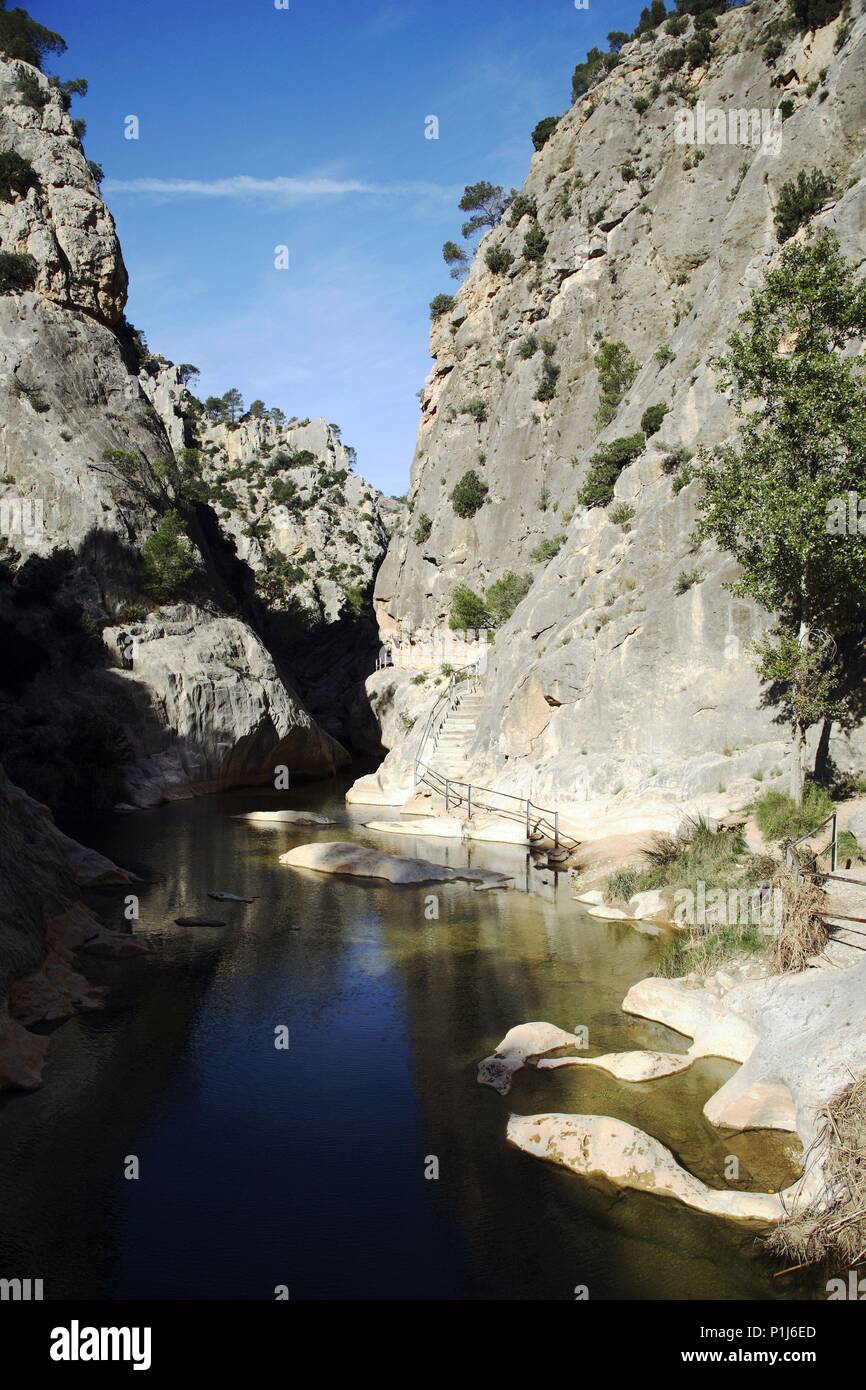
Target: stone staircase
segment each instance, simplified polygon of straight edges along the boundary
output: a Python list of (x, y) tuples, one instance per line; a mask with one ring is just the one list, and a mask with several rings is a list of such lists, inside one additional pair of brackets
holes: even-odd
[(475, 733), (480, 712), (484, 702), (483, 693), (476, 691), (464, 696), (456, 707), (450, 711), (440, 732), (435, 750), (429, 760), (430, 766), (440, 777), (459, 782), (467, 782), (468, 755)]
[(821, 955), (811, 959), (810, 964), (818, 969), (844, 969), (866, 961), (866, 922), (852, 922), (846, 919), (853, 917), (866, 917), (866, 875), (859, 866), (857, 869), (840, 868), (839, 872), (854, 881), (843, 882), (833, 878), (826, 883), (827, 907), (824, 918), (830, 933), (830, 940)]

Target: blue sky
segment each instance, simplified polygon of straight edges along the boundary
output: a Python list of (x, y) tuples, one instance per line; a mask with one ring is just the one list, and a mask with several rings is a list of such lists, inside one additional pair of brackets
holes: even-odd
[[(585, 11), (564, 0), (291, 0), (287, 11), (270, 0), (150, 0), (146, 5), (90, 0), (30, 0), (29, 12), (65, 37), (70, 52), (46, 65), (64, 77), (85, 76), (91, 91), (72, 110), (87, 120), (86, 152), (105, 169), (104, 194), (116, 218), (131, 279), (128, 314), (157, 352), (199, 366), (203, 396), (238, 385), (247, 401), (260, 397), (291, 415), (324, 417), (342, 426), (344, 440), (358, 448), (358, 470), (386, 492), (406, 491), (418, 417), (417, 392), (428, 372), (428, 304), (433, 295), (452, 288), (440, 246), (458, 235), (463, 216), (456, 206), (465, 184), (485, 178), (508, 187), (523, 183), (532, 151), (530, 132), (537, 119), (568, 107), (572, 67), (612, 29), (633, 29), (641, 4), (592, 0)], [(124, 139), (124, 119), (139, 116), (140, 139)], [(290, 269), (274, 269), (276, 246), (289, 247)], [(439, 117), (439, 140), (423, 138), (428, 115)]]

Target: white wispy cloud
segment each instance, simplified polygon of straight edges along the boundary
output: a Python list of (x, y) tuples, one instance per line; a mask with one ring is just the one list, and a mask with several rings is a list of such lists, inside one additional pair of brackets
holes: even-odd
[(105, 195), (132, 194), (168, 198), (207, 198), (245, 201), (266, 199), (289, 203), (314, 201), (325, 198), (359, 195), (385, 197), (450, 195), (452, 190), (434, 184), (419, 182), (400, 182), (380, 184), (353, 179), (278, 177), (264, 179), (240, 175), (210, 180), (147, 178), (123, 179), (107, 178), (102, 186)]

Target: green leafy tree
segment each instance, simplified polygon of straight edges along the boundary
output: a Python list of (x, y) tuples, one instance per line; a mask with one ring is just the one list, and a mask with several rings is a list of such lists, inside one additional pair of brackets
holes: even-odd
[(264, 401), (257, 399), (250, 404), (247, 412), (251, 418), (260, 420), (266, 418), (267, 411)]
[(485, 594), (485, 605), (489, 613), (494, 627), (499, 627), (510, 618), (533, 584), (531, 578), (509, 571), (490, 586)]
[(36, 260), (28, 254), (0, 252), (0, 295), (32, 288), (35, 283), (38, 271)]
[(823, 205), (836, 192), (833, 180), (820, 169), (814, 168), (810, 171), (800, 170), (795, 181), (786, 181), (781, 188), (775, 218), (778, 240), (784, 242), (792, 237)]
[(504, 274), (509, 270), (514, 260), (514, 256), (507, 248), (500, 246), (492, 246), (485, 251), (485, 262), (489, 270), (495, 274)]
[(607, 40), (611, 50), (615, 53), (619, 53), (624, 44), (629, 41), (630, 35), (624, 31), (613, 31), (607, 34)]
[(237, 388), (231, 388), (223, 395), (222, 400), (225, 411), (225, 418), (231, 423), (236, 423), (244, 412), (244, 405), (241, 393)]
[(548, 246), (548, 240), (539, 222), (534, 222), (531, 226), (524, 239), (524, 255), (527, 261), (538, 263), (544, 259)]
[(454, 511), (459, 517), (468, 518), (474, 515), (484, 503), (488, 494), (488, 486), (480, 477), (475, 470), (470, 469), (465, 472), (452, 491), (450, 497)]
[(469, 272), (469, 259), (466, 251), (453, 241), (449, 240), (443, 246), (443, 258), (450, 269), (451, 278), (459, 279)]
[(32, 165), (15, 151), (8, 148), (0, 152), (0, 200), (7, 202), (11, 201), (14, 194), (25, 196), (29, 189), (38, 186), (39, 179)]
[(496, 186), (486, 181), (482, 181), (466, 187), (458, 206), (462, 211), (474, 214), (463, 224), (462, 235), (466, 238), (470, 237), (483, 228), (492, 228), (497, 226), (512, 201), (515, 192), (506, 195), (501, 186)]
[(669, 408), (665, 403), (651, 405), (645, 409), (641, 417), (641, 430), (648, 437), (658, 432)]
[(554, 116), (549, 116), (538, 122), (531, 133), (531, 137), (535, 151), (540, 151), (551, 137), (559, 122), (559, 118)]
[(449, 623), (449, 627), (453, 630), (484, 629), (490, 626), (490, 616), (481, 597), (466, 585), (458, 585), (452, 595)]
[(596, 426), (602, 429), (613, 417), (619, 404), (633, 383), (639, 371), (639, 364), (624, 342), (618, 340), (604, 343), (595, 356), (595, 364), (599, 374), (600, 398), (595, 417)]
[(836, 18), (843, 8), (844, 0), (790, 0), (792, 14), (802, 30), (813, 30), (824, 26)]
[(170, 510), (161, 518), (155, 530), (142, 546), (142, 592), (159, 604), (184, 597), (189, 584), (197, 570), (196, 553), (186, 534), (184, 521), (178, 512)]
[(742, 575), (731, 588), (776, 615), (776, 630), (758, 648), (758, 668), (792, 733), (791, 797), (802, 803), (806, 736), (814, 722), (832, 719), (853, 697), (852, 674), (862, 653), (862, 608), (866, 595), (866, 537), (855, 527), (837, 525), (841, 502), (862, 489), (866, 469), (866, 354), (855, 347), (866, 335), (866, 286), (828, 231), (807, 246), (789, 245), (740, 318), (742, 329), (733, 335), (719, 364), (719, 391), (731, 391), (740, 429), (736, 441), (703, 453), (699, 473), (704, 485), (697, 536), (710, 537), (737, 559)]
[(435, 320), (451, 310), (454, 306), (455, 301), (453, 296), (445, 294), (439, 294), (430, 302), (430, 316), (431, 320)]
[(41, 69), (44, 58), (50, 53), (61, 54), (66, 51), (67, 44), (60, 35), (33, 20), (25, 10), (19, 7), (8, 9), (5, 0), (0, 0), (0, 51), (6, 58), (19, 60)]
[(591, 458), (589, 474), (577, 497), (578, 504), (589, 507), (607, 507), (613, 499), (615, 485), (622, 471), (644, 451), (645, 439), (643, 433), (632, 436), (617, 438), (602, 446)]

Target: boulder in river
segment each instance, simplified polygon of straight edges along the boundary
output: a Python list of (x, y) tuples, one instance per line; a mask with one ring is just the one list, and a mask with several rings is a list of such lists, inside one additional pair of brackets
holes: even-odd
[(509, 887), (513, 880), (505, 875), (481, 869), (455, 869), (424, 860), (391, 855), (352, 842), (334, 841), (300, 846), (280, 856), (280, 862), (291, 867), (312, 869), (319, 872), (385, 880), (393, 884), (418, 884), (422, 883), (464, 881), (472, 883), (476, 889)]

